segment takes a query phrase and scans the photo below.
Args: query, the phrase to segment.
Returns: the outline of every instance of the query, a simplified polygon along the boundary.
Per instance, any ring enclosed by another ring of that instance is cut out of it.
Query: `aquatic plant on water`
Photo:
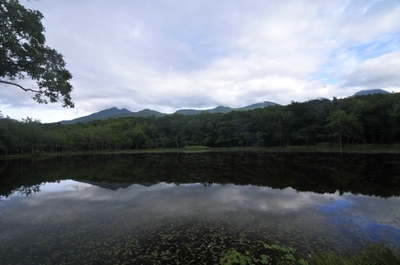
[[[224,257],[220,258],[220,265],[231,265],[238,264],[242,265],[263,264],[269,264],[304,265],[308,265],[308,262],[301,258],[296,261],[295,255],[296,249],[292,247],[281,246],[274,244],[269,245],[264,243],[265,252],[267,253],[262,254],[257,257],[253,256],[247,251],[243,254],[234,249],[227,253]]]
[[[383,244],[371,245],[367,250],[362,251],[356,255],[348,257],[344,257],[338,254],[329,252],[324,252],[313,255],[312,262],[313,265],[357,265],[361,264],[386,265],[396,265],[400,264],[400,249],[389,246]]]

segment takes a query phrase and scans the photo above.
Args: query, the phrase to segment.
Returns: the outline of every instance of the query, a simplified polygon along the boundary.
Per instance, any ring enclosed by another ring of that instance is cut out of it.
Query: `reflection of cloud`
[[[40,211],[39,219],[50,214],[62,204],[65,209],[65,216],[62,221],[71,220],[76,217],[76,212],[90,212],[95,211],[99,205],[105,210],[133,208],[150,210],[156,213],[170,214],[169,213],[186,215],[197,214],[199,210],[211,214],[236,211],[255,211],[277,213],[281,213],[299,211],[319,205],[332,211],[344,210],[353,211],[369,219],[386,224],[390,224],[395,216],[400,214],[398,207],[400,198],[392,198],[386,199],[364,196],[354,196],[348,193],[340,197],[338,193],[332,194],[317,194],[310,192],[298,192],[291,188],[280,190],[266,187],[250,186],[239,186],[231,184],[224,185],[216,184],[206,188],[201,184],[186,184],[177,186],[173,184],[161,183],[148,187],[136,184],[132,185],[125,189],[119,189],[115,191],[104,189],[84,183],[68,180],[57,183],[47,183],[41,186],[41,192],[29,197],[12,196],[1,204],[2,208],[10,207],[19,209],[19,216],[38,216],[31,211]],[[393,225],[399,228],[399,223]]]
[[[267,187],[247,186],[237,186],[232,184],[222,185],[213,185],[206,188],[202,184],[179,185],[161,183],[147,187],[136,184],[130,186],[126,189],[120,189],[115,191],[102,189],[88,184],[81,183],[74,181],[63,181],[58,184],[51,184],[47,183],[42,186],[42,192],[37,194],[31,198],[25,198],[20,201],[20,207],[28,206],[39,206],[44,205],[51,209],[53,204],[69,204],[78,203],[81,205],[90,207],[90,203],[102,204],[106,207],[128,207],[133,204],[137,207],[151,208],[153,211],[190,214],[191,209],[202,209],[206,212],[213,213],[228,211],[236,211],[251,210],[267,212],[276,212],[299,211],[308,207],[313,207],[314,204],[327,205],[338,199],[339,194],[328,194],[322,195],[309,192],[297,192],[291,188],[287,188],[283,190],[275,190]]]
[[[398,215],[400,212],[396,205],[399,205],[400,198],[395,198],[388,203],[385,202],[385,199],[365,196],[354,196],[350,194],[343,195],[345,196],[329,205],[316,205],[323,212],[327,213],[331,222],[340,226],[344,234],[354,233],[378,241],[388,241],[388,238],[392,238],[394,242],[400,243],[400,227]]]
[[[331,194],[318,194],[310,192],[298,192],[290,187],[282,190],[249,185],[245,186],[215,184],[207,187],[199,183],[177,185],[164,183],[160,183],[149,187],[136,184],[130,186],[125,189],[110,190],[75,181],[66,180],[59,183],[46,183],[41,186],[42,192],[26,197],[15,195],[10,196],[8,200],[0,202],[0,212],[8,212],[7,218],[0,219],[0,227],[19,227],[9,231],[1,230],[0,239],[17,237],[18,231],[40,227],[44,224],[54,229],[74,225],[90,225],[94,227],[99,223],[108,221],[135,220],[140,219],[145,222],[155,216],[171,218],[226,217],[238,216],[239,220],[244,216],[247,221],[248,216],[276,217],[288,227],[293,226],[307,229],[326,223],[327,218],[341,226],[346,222],[351,222],[352,226],[360,228],[366,237],[374,236],[380,237],[379,230],[389,228],[397,237],[399,225],[393,223],[400,214],[398,207],[400,198],[392,198],[386,199],[364,196],[356,196],[347,193],[341,196],[337,193]],[[378,228],[376,234],[368,234],[368,229]],[[347,215],[338,214],[343,212],[351,214]],[[311,230],[304,233],[312,233]]]
[[[62,181],[62,183],[52,183],[46,182],[43,186],[42,184],[41,191],[44,192],[58,192],[66,190],[76,190],[76,191],[85,189],[92,186],[92,185],[75,181],[71,180],[64,180],[66,181]]]
[[[316,200],[327,203],[333,198],[334,198],[338,195],[333,194],[325,195],[317,195],[313,193],[309,193],[305,192],[299,193],[295,190],[291,188],[287,188],[283,190],[276,190],[267,187],[245,186],[226,185],[218,188],[211,195],[214,201],[216,201],[225,206],[225,208],[237,208],[267,211],[274,212],[298,211],[313,204]]]
[[[393,209],[397,203],[396,199],[385,199],[385,208],[380,205],[383,199],[373,197],[345,195],[340,197],[338,193],[332,194],[317,194],[310,192],[298,192],[291,188],[280,190],[267,187],[249,186],[239,186],[231,184],[222,185],[216,184],[206,187],[201,184],[183,184],[178,186],[174,184],[161,183],[148,187],[137,184],[132,185],[125,189],[111,190],[103,189],[89,184],[68,180],[57,183],[46,183],[41,186],[41,192],[21,201],[30,205],[40,205],[59,200],[71,200],[85,202],[89,201],[108,204],[133,203],[143,206],[150,205],[155,209],[181,211],[191,207],[187,205],[193,205],[215,211],[227,210],[227,211],[248,209],[274,212],[297,211],[316,205],[331,205],[340,200],[348,202],[360,212],[364,212],[373,218],[387,221],[391,220],[389,214],[393,214]],[[387,217],[381,217],[384,212]],[[364,205],[369,206],[364,209]]]
[[[352,211],[365,217],[365,218],[377,223],[384,224],[388,224],[392,226],[400,229],[400,197],[394,197],[385,199],[369,196],[360,195],[358,196],[354,196],[348,193],[347,193],[342,196],[345,200],[352,202],[349,206],[347,210]]]
[[[328,213],[333,214],[341,214],[346,213],[353,216],[358,216],[358,218],[353,220],[354,222],[358,220],[358,225],[362,226],[367,225],[366,221],[385,225],[389,225],[400,229],[400,198],[398,197],[386,199],[376,197],[360,195],[356,196],[349,193],[346,193],[337,200],[333,201],[329,204],[325,205],[318,205],[319,208]]]

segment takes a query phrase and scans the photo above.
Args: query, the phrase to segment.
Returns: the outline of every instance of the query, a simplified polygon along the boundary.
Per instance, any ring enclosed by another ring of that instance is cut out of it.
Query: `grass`
[[[182,149],[185,151],[207,151],[212,149],[211,147],[203,146],[187,146]]]
[[[0,155],[0,159],[36,158],[37,159],[55,156],[91,155],[94,154],[118,154],[141,153],[166,153],[189,152],[193,153],[198,152],[255,152],[253,151],[262,152],[326,152],[330,153],[341,152],[340,148],[338,144],[324,143],[318,143],[320,144],[308,146],[304,145],[300,146],[285,146],[263,147],[252,146],[250,147],[229,147],[215,148],[204,146],[187,146],[183,148],[167,148],[145,149],[119,150],[88,151],[77,151],[75,152],[71,151],[59,153],[53,153],[37,152],[34,154],[26,154],[4,155]],[[400,153],[400,144],[393,144],[389,145],[381,144],[350,144],[343,147],[343,153]]]

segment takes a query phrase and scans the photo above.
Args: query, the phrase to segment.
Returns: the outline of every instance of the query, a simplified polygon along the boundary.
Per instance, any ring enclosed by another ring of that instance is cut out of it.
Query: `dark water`
[[[400,247],[400,155],[366,155],[259,153],[204,153],[200,154],[156,154],[67,157],[38,161],[26,160],[1,162],[0,177],[0,264],[224,264],[235,252],[251,258],[253,263],[261,263],[261,255],[268,255],[272,258],[287,254],[281,249],[290,247],[295,260],[309,260],[313,253],[321,251],[332,251],[346,255],[353,253],[375,242],[382,242]],[[271,245],[283,247],[279,250],[272,250]]]

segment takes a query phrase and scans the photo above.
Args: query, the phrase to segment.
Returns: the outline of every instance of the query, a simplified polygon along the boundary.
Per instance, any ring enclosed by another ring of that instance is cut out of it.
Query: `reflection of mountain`
[[[98,182],[86,180],[81,180],[79,181],[85,183],[105,189],[113,190],[124,189],[125,189],[133,184],[131,183],[112,183],[104,181]]]
[[[136,183],[119,183],[103,181],[97,182],[98,181],[93,181],[82,179],[80,179],[79,182],[87,183],[88,184],[99,187],[104,189],[113,190],[115,191],[119,189],[125,189]],[[157,183],[140,183],[141,186],[149,187]]]
[[[400,196],[400,165],[399,161],[400,155],[392,154],[361,155],[349,154],[342,155],[333,153],[300,153],[238,152],[227,152],[225,153],[206,153],[188,154],[176,153],[154,154],[136,154],[63,157],[32,163],[25,162],[23,167],[19,161],[10,161],[0,177],[0,195],[7,196],[14,190],[22,186],[28,187],[48,181],[55,181],[63,179],[71,179],[88,183],[104,188],[111,189],[125,188],[134,183],[147,186],[161,182],[180,184],[189,183],[232,183],[238,185],[249,185],[266,186],[276,189],[291,187],[299,191],[309,191],[320,193],[350,192],[355,194],[374,195],[383,197]]]

